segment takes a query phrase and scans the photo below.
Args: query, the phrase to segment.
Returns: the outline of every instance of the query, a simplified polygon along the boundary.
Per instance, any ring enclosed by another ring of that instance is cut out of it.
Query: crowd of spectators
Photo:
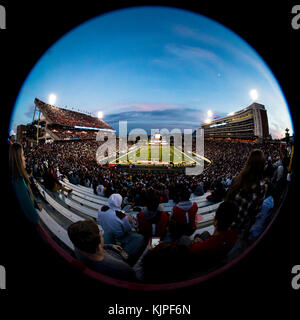
[[[97,135],[97,131],[85,130],[75,130],[65,129],[57,127],[51,129],[50,128],[51,132],[55,134],[59,140],[71,140],[75,139],[82,140],[95,140],[95,139]]]
[[[64,126],[81,126],[88,127],[97,128],[114,129],[102,120],[98,118],[90,116],[91,115],[56,107],[52,105],[47,104],[35,98],[35,103],[43,114],[52,124],[56,124]]]
[[[71,225],[68,231],[71,240],[76,248],[76,255],[78,259],[96,271],[121,279],[154,283],[178,281],[189,278],[195,272],[208,270],[225,259],[228,253],[237,252],[247,244],[254,240],[262,233],[270,211],[277,203],[286,181],[287,169],[290,155],[286,147],[282,148],[277,144],[257,144],[225,141],[205,141],[205,157],[210,159],[212,163],[207,163],[201,175],[189,176],[172,171],[156,174],[142,170],[135,172],[125,172],[116,167],[99,166],[95,158],[96,150],[102,142],[95,141],[73,141],[38,145],[25,151],[27,162],[27,171],[38,177],[46,178],[50,175],[57,179],[65,175],[71,183],[94,188],[94,193],[108,197],[108,205],[99,209],[97,221],[85,220]],[[214,219],[214,231],[212,235],[205,233],[194,236],[196,229],[197,204],[192,200],[191,194],[202,195],[208,191],[212,191],[207,199],[208,203],[220,203]],[[136,218],[122,210],[127,204],[139,211]],[[170,200],[175,202],[171,215],[160,205]],[[158,238],[158,245],[154,240]]]
[[[198,197],[209,190],[213,190],[210,201],[217,202],[222,200],[226,191],[235,177],[241,170],[251,150],[258,148],[262,149],[268,162],[268,175],[272,174],[275,169],[281,162],[280,153],[280,146],[276,144],[269,144],[261,145],[248,143],[212,141],[205,141],[205,157],[211,160],[211,163],[205,163],[204,171],[199,176],[188,176],[172,170],[155,174],[141,170],[137,170],[133,173],[124,171],[116,167],[98,166],[96,159],[96,151],[103,142],[95,141],[89,141],[55,142],[51,144],[40,144],[34,147],[28,147],[25,151],[27,159],[27,168],[35,174],[41,176],[50,169],[57,171],[58,168],[60,174],[66,176],[72,183],[82,185],[93,188],[97,195],[97,189],[108,198],[113,193],[119,193],[139,206],[143,200],[145,191],[150,187],[158,190],[165,203],[171,199],[177,201],[176,197],[178,186],[184,185],[188,188]]]

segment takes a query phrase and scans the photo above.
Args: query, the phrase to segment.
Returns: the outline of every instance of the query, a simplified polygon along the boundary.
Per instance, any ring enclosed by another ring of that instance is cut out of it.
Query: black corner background
[[[131,1],[126,0],[98,2],[86,1],[78,3],[65,1],[17,2],[0,1],[7,11],[7,30],[0,30],[1,100],[1,148],[2,152],[1,181],[0,265],[4,265],[7,271],[7,291],[0,290],[0,300],[9,302],[9,312],[36,315],[37,306],[42,307],[38,318],[43,318],[50,314],[60,318],[62,310],[71,315],[81,310],[87,314],[94,313],[101,319],[107,318],[107,307],[116,303],[131,306],[159,304],[192,304],[193,319],[205,316],[265,316],[284,311],[286,319],[297,309],[300,291],[293,290],[291,286],[292,275],[291,270],[294,265],[300,264],[299,202],[297,186],[297,175],[288,198],[283,207],[280,214],[263,240],[246,258],[228,271],[198,286],[169,292],[144,293],[120,289],[101,284],[80,274],[59,257],[55,252],[39,239],[22,216],[9,182],[7,161],[7,132],[12,109],[23,82],[33,66],[41,56],[56,40],[76,26],[90,18],[111,10],[136,5],[164,5],[182,8],[198,12],[224,24],[243,38],[260,54],[272,70],[279,82],[290,106],[296,133],[298,126],[297,119],[300,97],[300,30],[293,30],[291,26],[291,9],[298,1],[286,1],[265,4],[261,1],[242,2],[236,3],[228,1],[219,2],[211,1]]]

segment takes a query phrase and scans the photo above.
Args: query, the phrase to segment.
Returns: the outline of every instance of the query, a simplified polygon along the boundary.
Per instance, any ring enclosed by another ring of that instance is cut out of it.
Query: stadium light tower
[[[55,94],[50,94],[48,100],[48,101],[50,105],[54,105],[56,101],[57,98]]]
[[[103,112],[101,111],[100,110],[97,114],[98,118],[101,119],[103,118]]]
[[[258,91],[255,89],[251,89],[249,93],[250,96],[253,101],[256,101],[258,98]]]
[[[211,118],[213,116],[213,112],[210,110],[208,110],[207,113],[208,118]]]

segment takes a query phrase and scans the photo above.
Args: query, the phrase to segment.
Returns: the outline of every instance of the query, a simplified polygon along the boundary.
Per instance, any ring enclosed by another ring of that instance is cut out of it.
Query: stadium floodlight
[[[232,116],[236,113],[233,112],[231,112],[227,114],[229,115],[227,116]]]
[[[57,98],[55,94],[50,94],[48,100],[48,101],[50,105],[54,105],[56,101]]]
[[[206,119],[204,122],[207,124],[209,124],[211,121],[211,119]]]
[[[210,119],[213,115],[213,112],[210,110],[207,111],[207,115]]]
[[[255,89],[251,89],[249,93],[250,96],[253,101],[256,101],[258,98],[258,91]]]
[[[101,111],[100,110],[97,114],[98,118],[101,119],[103,118],[103,112]]]

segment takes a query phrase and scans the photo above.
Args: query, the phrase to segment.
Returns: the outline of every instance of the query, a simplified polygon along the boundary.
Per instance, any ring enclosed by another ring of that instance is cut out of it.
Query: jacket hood
[[[117,210],[121,210],[122,198],[123,197],[119,194],[113,194],[109,197],[108,202],[108,206],[111,208],[109,209]]]
[[[193,202],[189,200],[187,201],[183,201],[178,203],[177,206],[178,207],[183,210],[186,211],[187,211],[193,206]]]

